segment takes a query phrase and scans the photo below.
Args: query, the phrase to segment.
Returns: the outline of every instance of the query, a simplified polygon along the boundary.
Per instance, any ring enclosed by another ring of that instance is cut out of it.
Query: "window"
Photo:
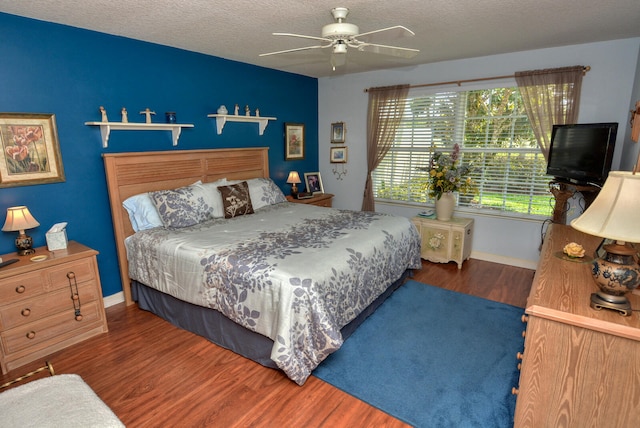
[[[422,204],[429,202],[425,186],[429,162],[435,151],[450,152],[456,142],[460,145],[462,162],[473,164],[475,169],[472,176],[478,187],[477,195],[460,195],[458,205],[495,211],[548,216],[552,211],[548,186],[551,177],[546,175],[546,161],[538,146],[523,106],[517,87],[509,87],[428,94],[421,94],[412,90],[406,102],[405,113],[392,147],[384,159],[373,173],[374,195],[378,201],[400,202]]]

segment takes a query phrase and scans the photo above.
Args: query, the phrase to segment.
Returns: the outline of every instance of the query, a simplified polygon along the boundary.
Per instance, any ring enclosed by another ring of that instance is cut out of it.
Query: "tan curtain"
[[[410,85],[396,85],[394,86],[374,88],[369,89],[369,94],[367,120],[367,173],[362,206],[362,211],[375,211],[372,177],[372,173],[387,153],[392,145],[396,131],[402,119],[406,100]]]
[[[552,128],[554,124],[567,124],[576,123],[578,116],[582,79],[584,72],[584,66],[574,66],[559,68],[516,72],[515,76],[524,104],[526,112],[543,155],[547,160],[549,151]]]

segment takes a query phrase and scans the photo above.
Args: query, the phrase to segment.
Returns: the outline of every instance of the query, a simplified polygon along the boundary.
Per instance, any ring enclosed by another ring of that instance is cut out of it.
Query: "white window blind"
[[[472,176],[478,187],[477,195],[460,195],[457,205],[498,211],[547,216],[552,212],[548,183],[551,179],[546,173],[546,162],[539,148],[525,112],[517,87],[511,87],[417,95],[410,93],[405,105],[405,114],[396,134],[393,146],[373,174],[375,196],[377,200],[418,204],[433,203],[428,197],[425,188],[429,163],[435,151],[450,153],[455,143],[460,145],[462,162],[472,164],[475,169]]]

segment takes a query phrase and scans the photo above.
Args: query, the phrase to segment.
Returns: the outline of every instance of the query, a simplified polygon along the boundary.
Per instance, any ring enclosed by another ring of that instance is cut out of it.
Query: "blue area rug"
[[[315,376],[415,427],[512,427],[515,403],[511,388],[517,385],[518,375],[516,353],[523,350],[521,315],[524,309],[419,283],[409,280],[387,299],[345,342],[342,347],[323,362],[314,372]]]

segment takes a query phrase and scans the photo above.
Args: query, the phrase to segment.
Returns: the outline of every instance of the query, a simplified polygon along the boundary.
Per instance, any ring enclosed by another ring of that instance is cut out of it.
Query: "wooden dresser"
[[[67,249],[49,252],[46,247],[37,248],[35,255],[21,256],[13,253],[0,256],[4,261],[16,258],[20,261],[0,269],[0,365],[3,374],[32,361],[42,358],[54,352],[94,336],[108,331],[96,258],[97,252],[76,242],[70,241]],[[47,259],[39,262],[31,261],[32,257],[46,255]]]
[[[333,194],[325,193],[323,194],[318,194],[306,199],[296,199],[289,195],[286,197],[289,202],[308,204],[324,207],[332,207],[332,200],[334,196]]]
[[[602,239],[581,233],[569,226],[555,224],[550,226],[542,249],[541,256],[527,304],[526,312],[528,319],[520,380],[515,415],[515,427],[640,427],[640,311],[626,318],[614,311],[606,310],[597,311],[590,307],[590,295],[598,289],[591,276],[591,264],[568,261],[558,257],[567,243],[576,241],[585,248],[587,256],[592,255]],[[628,294],[633,309],[640,309],[640,296]]]

